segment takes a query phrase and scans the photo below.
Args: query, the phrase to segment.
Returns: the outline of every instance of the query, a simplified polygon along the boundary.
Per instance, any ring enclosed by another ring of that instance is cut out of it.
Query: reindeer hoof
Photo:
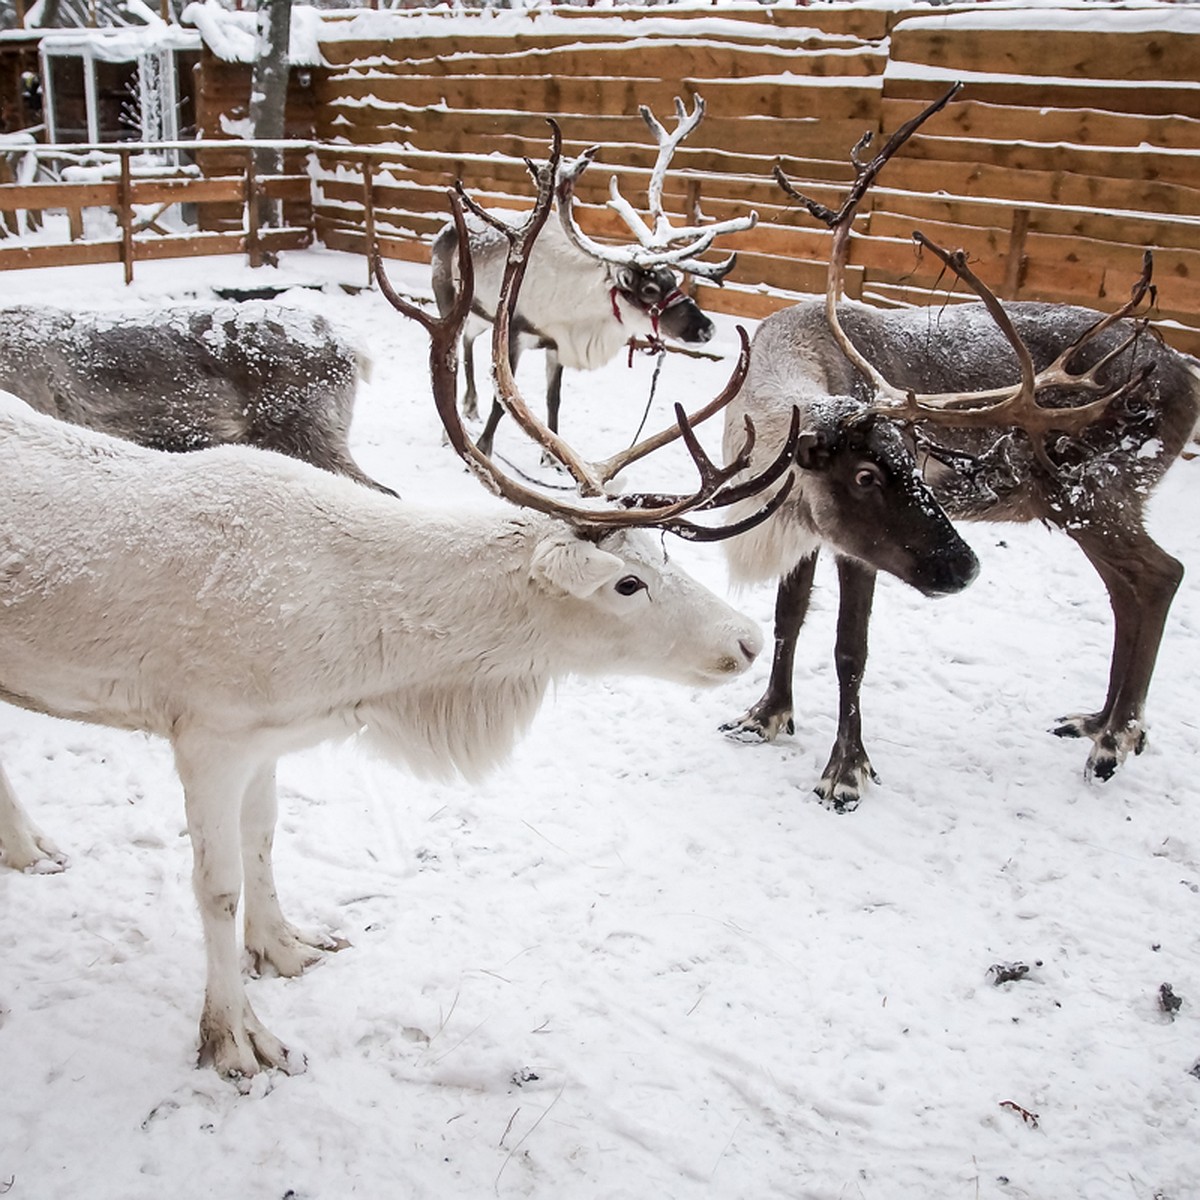
[[[795,724],[791,715],[787,713],[771,714],[753,709],[742,716],[719,726],[719,730],[732,740],[748,744],[772,742],[781,731],[792,736],[795,732]]]
[[[838,813],[847,813],[855,811],[861,802],[862,792],[868,782],[879,784],[879,778],[864,754],[861,760],[853,763],[831,761],[822,778],[813,790],[827,808]]]

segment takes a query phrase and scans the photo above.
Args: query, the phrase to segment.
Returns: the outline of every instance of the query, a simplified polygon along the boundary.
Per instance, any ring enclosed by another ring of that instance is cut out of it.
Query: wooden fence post
[[[263,257],[259,227],[258,182],[254,147],[248,147],[246,154],[244,201],[246,212],[246,248],[251,269],[263,266]]]
[[[373,285],[378,251],[375,226],[374,189],[374,163],[369,155],[364,154],[362,160],[365,230],[368,286]]]
[[[118,191],[118,215],[122,231],[122,243],[121,258],[124,269],[124,283],[129,286],[133,279],[134,247],[132,197],[131,151],[122,148],[118,150],[120,165],[120,179]]]
[[[1019,208],[1014,211],[1007,252],[1005,277],[1001,294],[1003,299],[1017,300],[1024,282],[1027,262],[1025,254],[1025,243],[1030,221],[1030,213],[1028,209]]]
[[[701,185],[699,177],[692,176],[687,179],[684,217],[686,222],[696,226],[701,224]],[[699,280],[693,276],[688,281],[686,288],[687,293],[694,301],[699,289]]]

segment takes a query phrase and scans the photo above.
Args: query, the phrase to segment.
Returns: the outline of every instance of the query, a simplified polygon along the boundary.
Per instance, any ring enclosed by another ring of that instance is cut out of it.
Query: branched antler
[[[860,156],[872,137],[867,133],[850,153],[856,179],[841,207],[835,211],[803,195],[792,186],[778,165],[774,174],[783,190],[833,231],[825,301],[826,317],[841,352],[873,386],[876,396],[872,409],[895,419],[963,426],[1014,425],[1028,432],[1040,461],[1049,466],[1042,438],[1053,431],[1076,435],[1097,419],[1115,401],[1139,389],[1154,368],[1149,362],[1115,383],[1101,382],[1103,371],[1135,342],[1146,326],[1145,319],[1136,321],[1132,333],[1083,372],[1071,368],[1085,345],[1119,321],[1134,315],[1148,294],[1152,303],[1156,292],[1151,284],[1152,256],[1149,250],[1144,254],[1142,274],[1124,307],[1091,325],[1046,368],[1036,371],[1029,351],[998,298],[970,268],[964,250],[947,251],[919,231],[913,233],[914,242],[928,250],[975,292],[1017,355],[1020,379],[1007,387],[967,393],[918,394],[891,384],[853,343],[839,321],[837,306],[841,297],[853,219],[862,200],[883,167],[923,123],[953,100],[963,85],[956,83],[939,99],[896,130],[876,157],[865,165]],[[1049,389],[1064,389],[1086,397],[1078,404],[1041,405],[1037,395]]]
[[[493,331],[493,366],[498,398],[521,427],[571,474],[583,498],[603,499],[598,506],[563,502],[501,471],[494,461],[482,453],[467,434],[456,405],[457,343],[471,306],[474,280],[464,208],[481,217],[485,214],[458,186],[448,194],[457,238],[460,287],[446,316],[436,319],[395,294],[378,260],[375,271],[383,294],[399,311],[421,323],[431,337],[430,366],[435,404],[452,446],[491,492],[514,503],[595,530],[635,527],[657,527],[696,541],[730,537],[766,519],[782,503],[791,487],[791,475],[759,511],[738,524],[714,528],[687,521],[689,512],[721,506],[768,488],[790,471],[799,437],[798,420],[794,420],[792,436],[772,463],[749,480],[736,484],[729,482],[748,467],[754,440],[753,424],[747,419],[744,446],[729,465],[717,466],[705,455],[693,430],[694,421],[677,404],[675,429],[649,437],[636,447],[601,464],[588,463],[532,413],[521,396],[512,372],[508,350],[510,324],[530,252],[551,211],[561,156],[561,133],[552,120],[552,146],[549,160],[535,170],[539,196],[531,213],[520,225],[494,219],[488,222],[505,235],[510,246]],[[701,478],[692,493],[676,495],[637,493],[613,499],[605,494],[604,486],[622,467],[677,437],[683,437]],[[748,367],[748,337],[741,330],[742,350],[734,374],[719,397],[696,414],[697,423],[718,411],[738,392]]]
[[[558,186],[559,213],[565,234],[578,250],[602,261],[639,267],[670,266],[718,283],[734,268],[736,254],[716,263],[702,261],[699,256],[709,249],[718,236],[751,228],[757,221],[757,213],[707,225],[673,227],[664,209],[662,195],[667,169],[678,145],[701,122],[705,110],[702,98],[698,94],[691,114],[681,100],[675,99],[677,120],[675,130],[669,133],[646,105],[638,109],[660,148],[648,187],[649,222],[644,222],[630,203],[621,195],[615,175],[611,180],[608,207],[620,215],[637,240],[637,245],[617,247],[602,245],[584,234],[575,220],[573,205],[576,182],[598,154],[598,147],[591,147],[562,169]]]

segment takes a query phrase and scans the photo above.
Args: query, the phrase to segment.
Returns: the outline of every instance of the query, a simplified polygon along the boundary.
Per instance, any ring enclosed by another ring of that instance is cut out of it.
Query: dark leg
[[[837,738],[821,780],[814,791],[838,811],[851,811],[858,806],[866,780],[878,781],[862,743],[860,693],[868,652],[868,634],[876,577],[875,571],[853,560],[839,557],[837,561],[840,591],[840,598],[835,651],[835,662],[839,685],[839,717]]]
[[[768,686],[762,698],[742,716],[721,726],[722,730],[739,741],[772,741],[781,729],[788,734],[794,733],[792,682],[796,640],[808,610],[817,558],[816,552],[795,566],[779,583],[775,611],[775,637],[774,654]]]
[[[1094,743],[1085,768],[1088,774],[1107,781],[1130,753],[1140,753],[1145,744],[1144,706],[1169,608],[1183,575],[1182,564],[1162,550],[1138,524],[1130,528],[1127,522],[1067,530],[1099,573],[1107,589],[1114,616],[1114,640],[1107,695],[1103,709],[1098,713],[1064,718],[1053,731],[1060,736],[1090,737]]]
[[[468,339],[464,338],[462,347],[465,382],[465,390],[462,408],[464,419],[477,420],[479,416],[473,350],[474,338]]]
[[[493,405],[487,421],[477,440],[477,446],[481,453],[490,456],[492,452],[492,446],[495,432],[504,414],[504,409],[498,401],[493,401]]]
[[[559,429],[559,413],[561,398],[561,388],[563,372],[563,368],[555,350],[547,348],[546,355],[547,398],[547,422],[550,429],[557,433]]]
[[[497,398],[493,403],[492,409],[484,428],[476,442],[478,449],[485,455],[491,455],[495,431],[503,416],[505,410]],[[510,332],[509,343],[509,354],[511,370],[515,376],[520,355],[519,333],[514,330]]]
[[[555,349],[547,346],[546,353],[546,393],[547,423],[550,430],[557,433],[559,429],[559,414],[561,399],[561,389],[563,370]],[[563,470],[562,463],[544,449],[540,460],[543,466]]]

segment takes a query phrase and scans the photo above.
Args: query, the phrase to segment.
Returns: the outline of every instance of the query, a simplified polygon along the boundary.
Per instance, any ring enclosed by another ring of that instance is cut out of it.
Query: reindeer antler
[[[975,426],[1016,425],[1032,436],[1039,459],[1047,461],[1040,438],[1053,430],[1076,435],[1094,421],[1116,400],[1136,390],[1153,370],[1153,364],[1145,364],[1123,381],[1105,385],[1099,374],[1135,342],[1148,322],[1139,319],[1131,335],[1083,372],[1070,369],[1083,346],[1115,323],[1134,314],[1148,293],[1153,304],[1152,253],[1145,251],[1142,273],[1125,305],[1091,325],[1046,368],[1035,372],[1030,353],[998,298],[969,267],[964,250],[948,252],[919,231],[913,233],[914,242],[933,253],[975,292],[1017,355],[1020,381],[1006,387],[968,393],[919,394],[892,385],[859,351],[840,324],[836,308],[842,293],[852,223],[858,206],[884,165],[924,122],[948,104],[963,86],[957,82],[939,99],[897,129],[874,159],[864,165],[859,155],[872,139],[868,132],[850,153],[857,177],[841,207],[836,212],[795,190],[778,165],[773,174],[784,191],[832,230],[833,236],[827,280],[825,307],[829,327],[843,354],[871,383],[877,395],[873,410],[899,420]],[[1050,388],[1067,389],[1095,397],[1078,404],[1051,407],[1039,404],[1037,394]]]
[[[633,206],[621,195],[615,175],[611,179],[608,206],[621,216],[638,241],[636,246],[612,247],[596,242],[580,231],[573,212],[574,188],[582,173],[592,163],[599,148],[593,145],[561,170],[558,187],[559,216],[566,236],[582,252],[606,262],[640,267],[671,266],[719,284],[735,265],[736,253],[717,263],[701,261],[699,256],[709,249],[719,235],[750,229],[758,221],[757,213],[702,226],[673,227],[664,210],[662,196],[667,169],[678,145],[702,120],[705,110],[702,98],[697,94],[691,115],[680,98],[675,100],[677,120],[675,130],[669,134],[646,105],[638,110],[660,147],[648,187],[649,224],[643,221]]]
[[[726,505],[767,488],[787,472],[795,456],[799,433],[798,413],[794,419],[792,437],[769,467],[742,484],[728,484],[749,465],[755,430],[747,419],[744,447],[729,465],[719,468],[706,456],[682,407],[676,406],[676,432],[649,438],[622,457],[622,465],[681,435],[700,473],[699,487],[686,496],[640,493],[618,497],[615,508],[602,485],[616,473],[586,462],[532,413],[520,395],[511,368],[508,351],[509,330],[520,284],[533,243],[549,216],[561,152],[561,133],[552,121],[552,149],[549,161],[537,170],[538,200],[526,221],[519,225],[497,224],[509,241],[509,252],[494,324],[493,355],[497,394],[510,415],[572,475],[584,497],[606,497],[603,508],[566,503],[503,473],[492,459],[482,453],[466,433],[456,404],[457,342],[473,301],[473,277],[464,207],[479,215],[483,211],[458,187],[448,194],[458,241],[459,290],[450,309],[443,318],[434,318],[398,296],[388,282],[380,260],[375,265],[382,293],[401,312],[419,321],[431,337],[430,366],[435,404],[452,446],[490,491],[518,505],[562,518],[582,527],[604,530],[626,527],[658,527],[693,540],[714,540],[738,534],[766,519],[782,503],[791,487],[791,475],[761,510],[735,525],[712,528],[685,520],[688,512]],[[705,407],[702,418],[712,415],[738,391],[748,366],[748,339],[742,330],[743,350],[731,380],[717,400]]]

